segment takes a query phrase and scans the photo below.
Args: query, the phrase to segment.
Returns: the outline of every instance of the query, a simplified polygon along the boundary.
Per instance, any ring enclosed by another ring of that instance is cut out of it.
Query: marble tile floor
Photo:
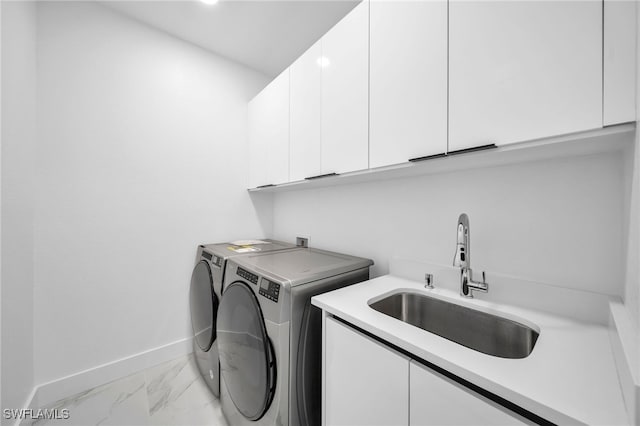
[[[217,398],[209,390],[198,371],[192,354],[150,368],[118,380],[77,394],[40,408],[57,409],[69,409],[69,419],[23,421],[20,426],[47,426],[51,425],[78,426],[99,425],[110,426],[174,425],[185,426],[192,425],[227,426]]]

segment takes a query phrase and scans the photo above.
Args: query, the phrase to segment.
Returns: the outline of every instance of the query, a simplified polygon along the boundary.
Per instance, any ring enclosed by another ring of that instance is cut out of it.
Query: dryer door
[[[253,290],[244,282],[236,281],[225,289],[218,313],[217,329],[217,341],[220,359],[221,376],[238,411],[249,420],[257,420],[262,417],[269,407],[275,390],[276,374],[274,352],[267,334],[262,312]]]
[[[216,314],[218,307],[218,299],[213,290],[213,282],[211,270],[207,261],[201,260],[195,267],[192,274],[190,289],[190,304],[192,324],[195,339],[199,348],[206,352],[210,349],[212,344],[216,337]]]

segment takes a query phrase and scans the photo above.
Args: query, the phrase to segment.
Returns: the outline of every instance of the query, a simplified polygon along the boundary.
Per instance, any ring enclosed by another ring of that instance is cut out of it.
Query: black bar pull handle
[[[448,152],[447,155],[455,155],[473,152],[491,149],[497,148],[496,144],[491,143],[493,144],[488,144],[474,147],[457,150]]]
[[[271,187],[277,186],[273,184],[264,184],[266,185],[262,185],[255,187],[258,189],[266,188]]]
[[[412,162],[418,162],[433,159],[438,158],[442,158],[446,156],[446,153],[440,153],[438,154],[437,154],[412,158],[407,161]]]
[[[337,173],[326,173],[328,174],[324,174],[308,177],[306,177],[305,180],[313,180],[327,177],[336,176],[339,174]]]

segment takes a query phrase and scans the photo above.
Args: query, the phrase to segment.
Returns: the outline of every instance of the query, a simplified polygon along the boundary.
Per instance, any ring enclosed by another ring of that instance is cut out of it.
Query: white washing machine
[[[228,260],[226,268],[223,297],[218,311],[217,326],[217,337],[221,371],[221,409],[230,425],[294,425],[311,426],[320,424],[321,400],[321,311],[310,303],[311,296],[369,279],[371,260],[309,248],[299,248],[264,254],[253,254]]]
[[[218,397],[220,393],[219,368],[219,361],[216,340],[216,319],[223,288],[224,272],[227,260],[232,257],[255,253],[263,253],[294,248],[295,245],[272,240],[246,240],[233,243],[225,243],[202,245],[198,246],[195,266],[192,274],[190,288],[190,306],[192,325],[194,336],[193,343],[195,360],[200,372],[211,391]]]

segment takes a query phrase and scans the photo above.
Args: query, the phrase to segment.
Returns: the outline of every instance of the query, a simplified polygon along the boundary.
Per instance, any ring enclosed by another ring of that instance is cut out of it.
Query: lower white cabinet
[[[456,382],[412,360],[410,364],[410,416],[409,425],[416,425],[512,425],[531,424],[516,414],[486,398],[473,392]]]
[[[520,425],[533,423],[508,409],[425,366],[326,314],[324,318],[323,377],[323,426],[362,425]]]
[[[323,425],[408,425],[409,375],[409,358],[402,355],[332,318],[326,318],[325,323],[325,353],[324,364],[325,396],[323,410]]]

